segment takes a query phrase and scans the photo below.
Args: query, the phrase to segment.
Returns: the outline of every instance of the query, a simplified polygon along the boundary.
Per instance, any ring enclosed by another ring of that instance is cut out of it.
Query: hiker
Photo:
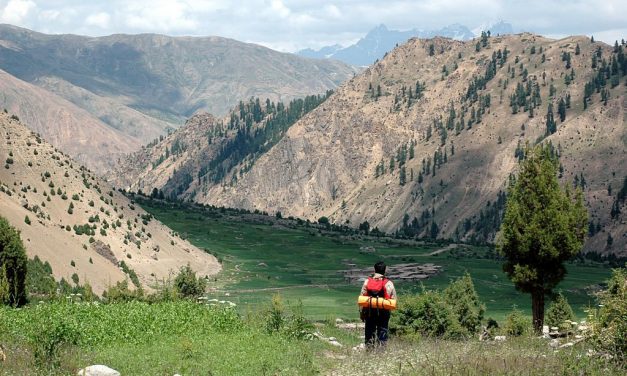
[[[368,348],[373,348],[376,344],[385,345],[388,338],[388,327],[391,310],[383,308],[375,308],[371,306],[369,307],[360,307],[360,319],[365,322],[365,343]],[[393,299],[395,304],[396,296],[396,292],[393,282],[385,277],[386,266],[383,261],[379,261],[374,266],[374,274],[368,277],[364,283],[361,290],[361,296],[374,297],[380,297],[386,299]]]

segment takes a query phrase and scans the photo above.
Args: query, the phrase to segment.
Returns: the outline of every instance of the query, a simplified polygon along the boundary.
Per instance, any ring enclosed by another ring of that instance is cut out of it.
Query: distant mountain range
[[[406,31],[390,30],[383,24],[374,28],[356,43],[347,47],[343,47],[337,44],[323,47],[318,50],[307,48],[296,53],[304,57],[323,59],[336,59],[355,66],[367,66],[382,58],[385,54],[393,49],[396,45],[404,43],[409,39],[415,37],[422,38],[445,37],[462,41],[469,40],[480,35],[481,31],[490,31],[492,35],[504,35],[513,33],[512,25],[502,21],[496,23],[483,25],[472,31],[466,26],[459,24],[454,24],[435,30],[428,30],[414,29]]]
[[[139,146],[182,125],[186,119],[198,111],[207,111],[221,116],[240,102],[254,96],[275,101],[286,101],[312,94],[320,94],[336,87],[354,74],[356,69],[338,61],[308,59],[292,54],[279,52],[257,45],[219,37],[172,37],[154,34],[128,35],[120,34],[96,38],[74,35],[48,35],[9,25],[0,25],[0,109],[4,108],[17,115],[29,127],[88,167],[103,171],[116,156],[137,150]]]

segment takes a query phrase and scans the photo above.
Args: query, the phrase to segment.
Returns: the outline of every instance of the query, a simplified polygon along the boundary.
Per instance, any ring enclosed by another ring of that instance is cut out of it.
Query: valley
[[[224,269],[210,285],[209,297],[236,302],[244,310],[257,309],[269,304],[273,294],[279,294],[286,300],[294,304],[301,300],[307,316],[318,321],[337,316],[350,320],[357,320],[356,298],[363,280],[346,281],[343,272],[349,264],[370,269],[375,262],[381,259],[391,266],[407,263],[433,264],[443,267],[441,272],[420,281],[395,281],[401,301],[404,295],[418,293],[423,289],[443,289],[452,280],[468,272],[472,277],[480,297],[487,305],[487,315],[502,321],[514,306],[529,312],[529,296],[516,291],[502,270],[502,261],[497,259],[493,248],[420,241],[410,241],[385,237],[379,238],[328,230],[322,225],[283,219],[256,214],[241,214],[236,211],[153,201],[135,197],[137,202],[156,218],[187,238],[192,244],[209,251],[221,260]],[[591,293],[600,289],[603,282],[610,274],[610,269],[597,262],[569,263],[567,277],[558,287],[568,298],[580,318],[586,317],[585,310],[596,303]]]

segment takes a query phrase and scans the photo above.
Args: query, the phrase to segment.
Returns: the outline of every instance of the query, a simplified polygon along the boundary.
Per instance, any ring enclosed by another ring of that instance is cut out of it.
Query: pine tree
[[[400,170],[399,180],[399,184],[403,187],[406,183],[406,178],[407,180],[406,173],[406,167],[404,166],[402,166]]]
[[[24,247],[18,231],[10,225],[8,221],[0,216],[0,290],[6,290],[0,297],[0,304],[7,304],[13,306],[20,306],[25,304],[27,300],[25,284],[27,269],[27,259]]]
[[[521,162],[520,173],[508,190],[506,208],[497,243],[498,252],[506,258],[503,268],[518,290],[531,294],[533,319],[533,324],[536,331],[541,331],[544,319],[544,299],[564,277],[566,273],[564,262],[572,258],[581,251],[587,230],[588,219],[581,191],[577,191],[574,197],[569,189],[562,190],[557,179],[558,160],[551,145],[540,146],[526,152],[526,158]]]
[[[548,107],[546,123],[546,135],[550,135],[556,132],[556,123],[554,119],[553,108],[553,107],[552,103],[549,103]]]
[[[558,104],[558,113],[560,118],[560,122],[564,122],[564,121],[566,117],[566,104],[563,98],[561,98]]]

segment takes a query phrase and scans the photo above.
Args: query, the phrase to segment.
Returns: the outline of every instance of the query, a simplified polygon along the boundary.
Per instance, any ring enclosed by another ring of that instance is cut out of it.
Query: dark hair
[[[382,274],[382,275],[385,274],[386,268],[386,264],[382,261],[378,261],[374,266],[375,273]]]

